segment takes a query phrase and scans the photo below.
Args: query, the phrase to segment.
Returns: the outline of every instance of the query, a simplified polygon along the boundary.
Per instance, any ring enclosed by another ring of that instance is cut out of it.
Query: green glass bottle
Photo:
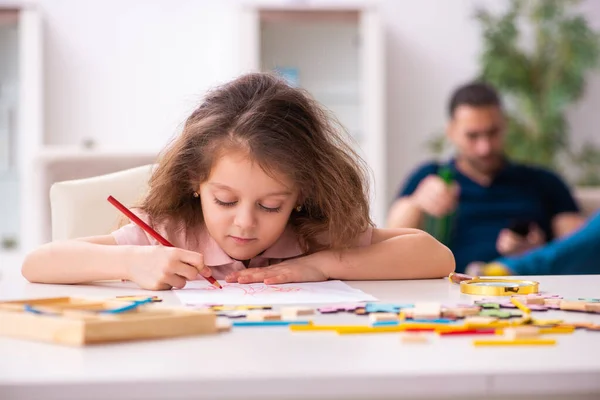
[[[443,217],[437,217],[427,214],[424,216],[425,230],[446,246],[449,246],[452,236],[455,215],[455,211],[453,211]],[[446,165],[439,168],[438,175],[447,185],[451,185],[454,181],[453,173],[451,169],[448,165]]]

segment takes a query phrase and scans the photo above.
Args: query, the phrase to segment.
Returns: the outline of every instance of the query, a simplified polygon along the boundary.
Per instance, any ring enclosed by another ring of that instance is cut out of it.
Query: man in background
[[[499,96],[491,86],[476,82],[459,87],[452,95],[449,104],[449,119],[446,130],[447,137],[456,149],[456,155],[446,163],[429,162],[416,169],[402,186],[389,214],[388,223],[389,227],[408,227],[424,229],[424,218],[441,218],[452,215],[450,240],[447,244],[455,255],[457,272],[464,272],[466,267],[473,262],[488,263],[500,257],[518,256],[571,233],[583,225],[584,219],[567,186],[559,176],[542,168],[516,163],[506,157],[503,146],[506,128],[506,122]],[[448,168],[453,178],[449,184],[437,174],[441,166]]]

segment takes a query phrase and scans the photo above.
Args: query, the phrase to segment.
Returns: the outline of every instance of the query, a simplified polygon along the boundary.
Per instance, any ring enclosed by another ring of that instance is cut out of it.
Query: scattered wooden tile
[[[222,333],[231,331],[232,325],[232,323],[228,320],[217,320],[216,327],[217,325],[217,332]]]
[[[247,320],[250,321],[270,321],[281,320],[281,314],[276,312],[266,311],[261,311],[263,310],[259,311],[252,311],[247,313]]]
[[[547,298],[545,299],[544,300],[544,305],[548,307],[553,306],[557,306],[559,309],[560,305],[560,302],[563,300],[559,298]]]
[[[535,296],[529,297],[530,296],[526,297],[525,302],[528,306],[531,305],[543,305],[545,304],[545,300],[543,297],[539,296]]]
[[[436,319],[440,318],[441,312],[441,304],[433,302],[429,303],[421,302],[423,303],[415,303],[412,309],[412,319]]]
[[[490,324],[498,320],[496,319],[498,318],[487,316],[470,316],[465,318],[465,324],[470,324],[485,325]]]
[[[283,318],[296,318],[300,316],[313,315],[314,313],[314,309],[309,307],[282,307],[280,311]]]
[[[593,303],[586,303],[585,307],[585,311],[588,312],[600,313],[600,303],[596,302],[591,302]]]
[[[469,308],[465,307],[453,308],[444,309],[442,312],[442,317],[447,318],[463,318],[469,316],[474,316],[478,315],[481,310],[478,306],[470,306]]]
[[[403,343],[412,344],[425,344],[429,342],[429,341],[428,337],[421,333],[411,332],[405,332],[401,334],[401,340]]]
[[[358,308],[355,310],[355,314],[358,315],[366,315],[368,314],[365,309],[366,308]]]
[[[586,306],[586,302],[582,301],[578,301],[562,300],[560,303],[560,308],[561,310],[570,311],[579,311],[584,312],[586,311],[585,306]]]
[[[539,328],[535,326],[519,326],[517,327],[508,327],[503,330],[504,335],[509,339],[513,340],[515,339],[530,338],[534,338],[539,336],[540,332]]]
[[[369,319],[372,324],[374,323],[381,322],[386,322],[391,321],[398,322],[398,316],[396,313],[386,312],[378,312],[376,313],[370,313],[369,315]]]

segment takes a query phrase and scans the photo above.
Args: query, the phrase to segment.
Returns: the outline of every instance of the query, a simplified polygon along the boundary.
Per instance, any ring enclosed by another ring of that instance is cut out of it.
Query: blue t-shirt
[[[548,241],[553,240],[552,220],[557,214],[565,212],[579,212],[578,207],[567,186],[557,175],[545,169],[508,162],[488,186],[482,186],[469,178],[456,169],[455,160],[451,160],[448,165],[452,171],[455,181],[460,187],[458,206],[452,224],[452,234],[449,245],[455,256],[457,272],[463,272],[468,264],[475,261],[490,262],[500,257],[496,247],[496,242],[501,230],[508,227],[516,220],[536,222],[545,233]],[[426,163],[413,172],[399,192],[398,197],[412,194],[423,179],[431,174],[437,174],[440,165],[436,163]]]

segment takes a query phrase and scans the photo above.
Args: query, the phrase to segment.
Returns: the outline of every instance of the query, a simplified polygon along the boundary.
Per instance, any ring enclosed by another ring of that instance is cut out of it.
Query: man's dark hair
[[[452,118],[456,109],[462,105],[466,105],[474,107],[479,107],[494,106],[501,107],[501,101],[494,87],[484,82],[472,82],[456,89],[451,98],[449,105],[449,116]]]

